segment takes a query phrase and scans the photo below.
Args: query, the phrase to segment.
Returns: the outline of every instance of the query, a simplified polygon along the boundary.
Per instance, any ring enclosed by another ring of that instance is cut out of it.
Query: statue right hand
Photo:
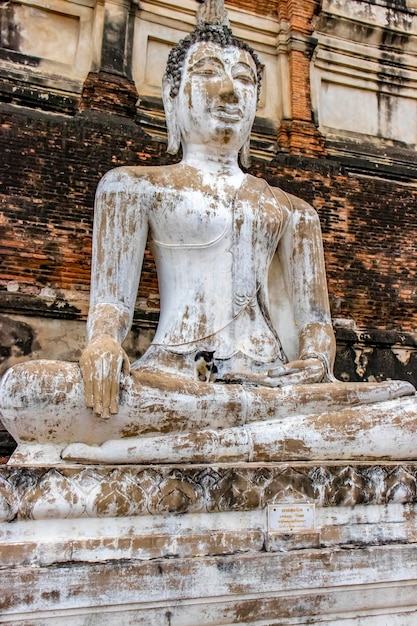
[[[109,335],[101,335],[91,340],[82,354],[80,361],[80,366],[84,382],[86,407],[93,408],[95,413],[106,419],[112,414],[117,414],[118,411],[121,373],[128,374],[130,370],[130,364],[127,355],[118,342]]]

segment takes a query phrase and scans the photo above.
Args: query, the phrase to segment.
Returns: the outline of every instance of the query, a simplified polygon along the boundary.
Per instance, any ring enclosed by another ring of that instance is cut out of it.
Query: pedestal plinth
[[[1,467],[0,477],[1,624],[128,625],[138,624],[196,626],[231,624],[332,624],[377,626],[409,626],[417,624],[417,463],[326,463],[186,465],[120,466]]]

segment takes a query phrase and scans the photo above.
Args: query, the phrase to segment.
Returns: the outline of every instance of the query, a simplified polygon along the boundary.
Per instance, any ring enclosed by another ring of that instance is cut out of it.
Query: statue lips
[[[214,116],[222,121],[229,122],[238,122],[242,120],[243,115],[241,110],[239,107],[227,105],[220,105],[212,109],[212,113]]]

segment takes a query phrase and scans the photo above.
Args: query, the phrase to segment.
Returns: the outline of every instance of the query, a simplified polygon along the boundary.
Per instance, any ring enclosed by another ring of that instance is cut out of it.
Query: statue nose
[[[222,80],[221,85],[219,91],[219,95],[223,97],[223,99],[227,99],[228,102],[237,102],[237,97],[233,80],[230,76],[224,76]]]

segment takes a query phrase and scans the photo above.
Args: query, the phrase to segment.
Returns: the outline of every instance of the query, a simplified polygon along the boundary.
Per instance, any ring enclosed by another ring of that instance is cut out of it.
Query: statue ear
[[[180,147],[180,133],[177,114],[176,99],[171,96],[172,80],[164,74],[162,85],[162,94],[165,113],[168,136],[168,143],[167,152],[173,155],[177,154]]]
[[[251,164],[250,147],[250,134],[247,139],[243,145],[240,151],[240,161],[241,165],[245,168],[249,168]]]

